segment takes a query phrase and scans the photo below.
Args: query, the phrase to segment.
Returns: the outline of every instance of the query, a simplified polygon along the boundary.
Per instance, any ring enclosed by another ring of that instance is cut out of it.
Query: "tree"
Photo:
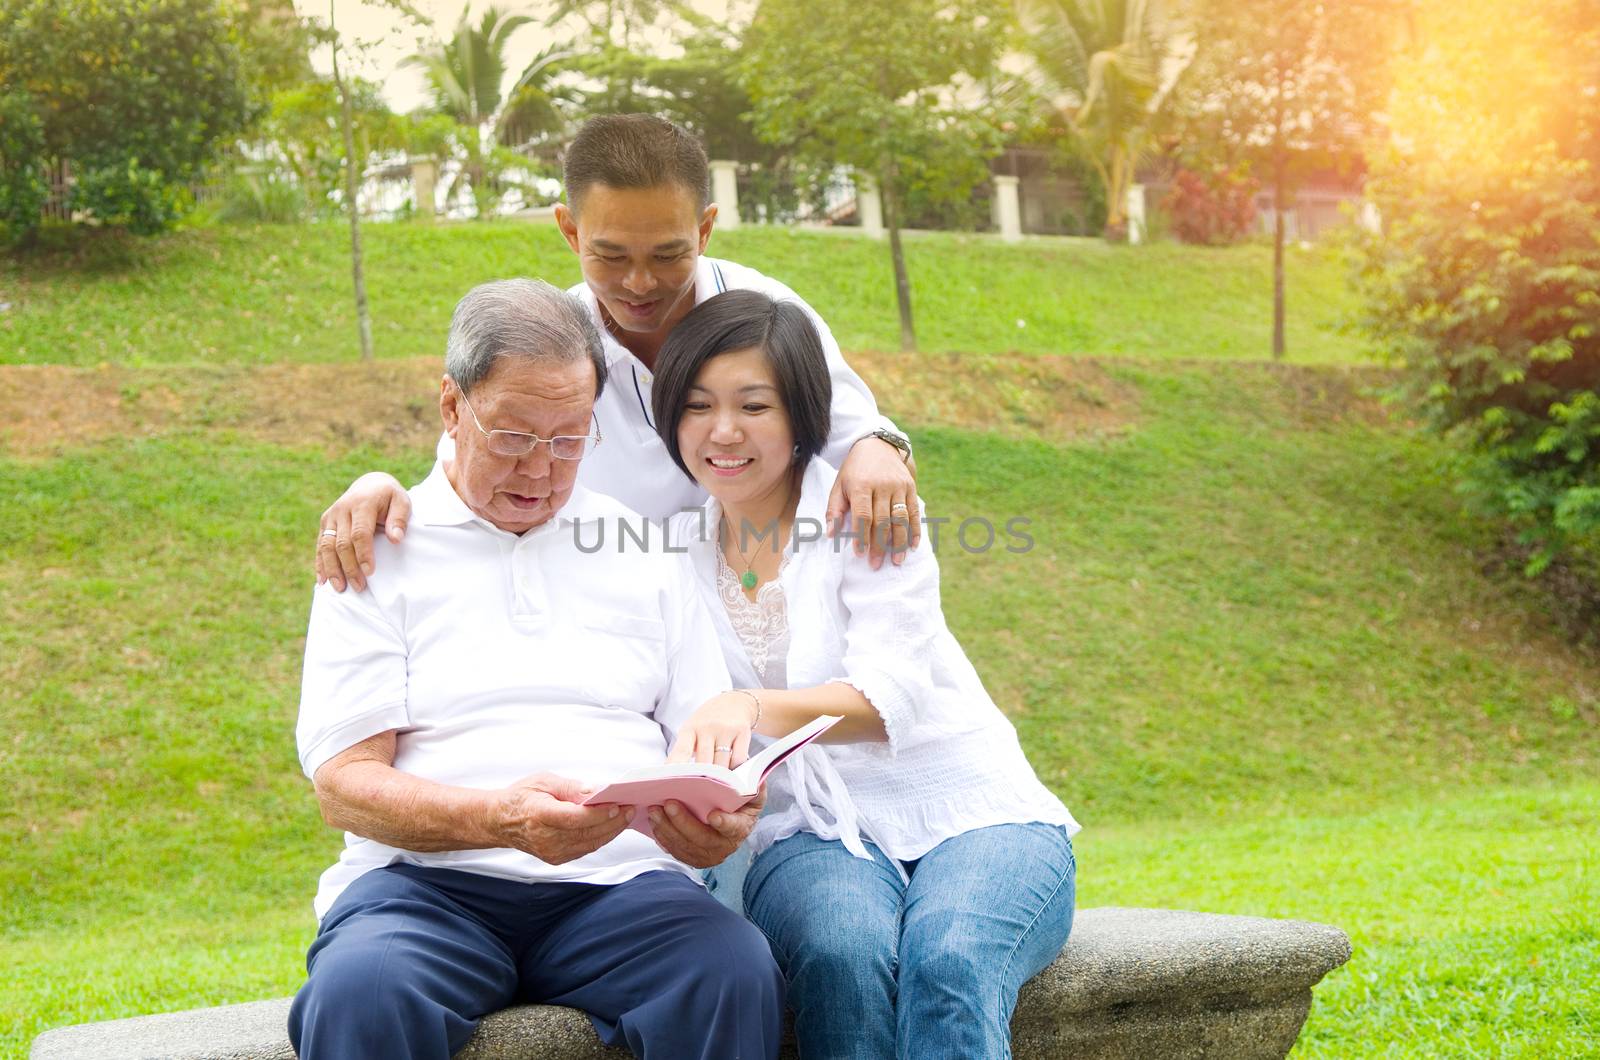
[[[1126,202],[1140,162],[1147,154],[1153,128],[1193,50],[1191,37],[1166,0],[1017,0],[1017,8],[1031,65],[1030,78],[1036,91],[1053,101],[1100,178],[1107,204],[1106,239],[1123,240],[1127,233]]]
[[[560,135],[566,128],[575,95],[571,89],[560,83],[561,76],[569,71],[572,53],[559,44],[551,43],[534,56],[515,82],[494,124],[496,141],[507,147],[516,147],[540,140],[549,140]]]
[[[609,45],[573,58],[565,68],[582,79],[565,93],[565,105],[586,116],[647,111],[667,118],[696,134],[711,158],[745,163],[747,175],[740,185],[740,201],[759,204],[768,220],[792,215],[799,199],[792,185],[796,172],[790,146],[763,141],[751,121],[753,103],[739,76],[741,44],[721,29],[705,29],[681,40],[682,54],[671,57],[642,54]]]
[[[344,182],[346,159],[343,135],[342,97],[332,78],[311,80],[277,91],[271,98],[268,113],[256,128],[255,140],[289,170],[302,201],[302,215],[318,218],[342,210],[342,194],[334,194]],[[408,149],[412,140],[410,122],[390,111],[373,83],[346,75],[342,78],[352,104],[352,130],[358,168],[364,170],[374,154],[393,154]]]
[[[256,110],[263,114],[273,95],[315,78],[309,55],[316,44],[316,34],[311,23],[298,17],[291,0],[226,0],[241,53],[242,74]]]
[[[1387,90],[1388,64],[1410,0],[1197,0],[1194,18],[1198,54],[1181,92],[1182,128],[1191,150],[1231,168],[1242,163],[1265,173],[1274,193],[1273,356],[1280,359],[1285,353],[1284,216],[1307,173],[1316,168],[1359,166],[1366,143],[1379,132],[1377,122]]]
[[[335,0],[329,0],[329,24],[332,78],[341,103],[340,124],[344,148],[346,181],[345,202],[351,230],[353,288],[356,306],[361,359],[370,362],[373,358],[372,332],[364,274],[364,254],[360,224],[359,193],[361,169],[355,149],[352,92],[341,75],[339,63],[340,43],[335,22]]]
[[[752,100],[757,131],[767,142],[783,145],[822,169],[844,164],[874,179],[881,191],[891,252],[903,350],[916,349],[911,296],[901,237],[903,197],[913,187],[927,193],[963,199],[987,175],[986,160],[998,151],[998,132],[985,108],[964,104],[960,93],[972,93],[996,61],[1005,28],[1004,7],[996,0],[904,0],[892,4],[862,3],[857,0],[763,0],[745,37],[744,85]]]
[[[75,178],[70,208],[142,233],[159,231],[177,217],[183,186],[253,117],[228,10],[213,0],[0,0],[0,94],[12,99],[7,109],[27,110],[38,127],[44,154],[32,162],[69,159]],[[26,212],[27,197],[8,197],[13,213],[5,220],[24,234],[38,225],[38,212]]]
[[[631,51],[635,35],[655,25],[663,14],[676,15],[694,22],[699,21],[689,5],[671,0],[556,0],[546,24],[552,26],[571,17],[582,23],[591,39],[597,42],[616,41],[623,51]]]
[[[1462,486],[1481,509],[1511,522],[1534,575],[1563,554],[1592,566],[1600,557],[1600,92],[1600,20],[1595,20],[1593,0],[1511,0],[1467,10],[1441,0],[1426,0],[1417,15],[1419,40],[1400,59],[1390,113],[1393,146],[1375,161],[1369,192],[1385,218],[1384,231],[1359,237],[1366,329],[1401,367],[1394,396],[1425,424],[1463,443]]]
[[[488,214],[505,190],[510,172],[534,168],[524,158],[502,147],[513,125],[559,126],[553,106],[545,108],[540,97],[541,79],[566,54],[549,48],[539,54],[507,92],[504,88],[508,72],[507,49],[511,35],[534,20],[530,16],[508,14],[491,5],[474,26],[464,10],[449,40],[429,46],[406,61],[425,70],[438,112],[451,116],[458,126],[455,142],[463,157],[460,173],[446,193],[452,200],[464,186],[471,192],[478,214]]]
[[[0,235],[5,237],[0,243],[10,240],[13,230],[19,234],[31,232],[48,197],[48,188],[44,182],[41,161],[45,156],[45,141],[43,125],[31,96],[23,91],[0,92]]]

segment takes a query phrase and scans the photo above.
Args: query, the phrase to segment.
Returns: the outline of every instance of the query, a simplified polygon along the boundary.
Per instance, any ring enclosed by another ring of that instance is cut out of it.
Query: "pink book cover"
[[[676,799],[704,822],[712,811],[732,812],[755,798],[770,772],[793,753],[842,720],[839,716],[823,715],[776,741],[735,769],[704,763],[674,763],[642,768],[621,776],[587,797],[584,804],[619,804],[637,807],[630,827],[653,838],[647,809]]]

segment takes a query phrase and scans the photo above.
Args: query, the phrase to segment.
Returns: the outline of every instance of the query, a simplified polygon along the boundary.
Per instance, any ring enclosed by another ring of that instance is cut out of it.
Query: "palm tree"
[[[1033,67],[1035,87],[1051,98],[1103,183],[1107,205],[1106,238],[1120,239],[1126,236],[1126,201],[1138,164],[1145,155],[1150,129],[1193,53],[1192,40],[1172,11],[1169,0],[1015,0]]]
[[[420,66],[426,73],[437,110],[456,121],[465,158],[462,169],[446,195],[453,200],[464,180],[477,200],[480,214],[509,167],[517,161],[501,145],[560,128],[563,120],[555,104],[559,94],[548,82],[569,54],[549,45],[534,58],[507,92],[503,90],[508,69],[507,44],[513,33],[536,20],[528,16],[506,13],[491,4],[474,27],[464,11],[448,41],[435,44],[408,58],[404,65]]]
[[[510,91],[495,121],[496,140],[509,147],[514,147],[538,138],[558,133],[565,127],[567,118],[562,105],[574,103],[574,91],[555,83],[556,76],[567,71],[575,52],[552,43],[535,56],[524,70]]]
[[[634,33],[647,28],[656,22],[664,11],[681,16],[692,11],[687,5],[668,0],[557,0],[547,19],[547,25],[553,25],[569,17],[575,17],[585,25],[594,39],[609,40],[620,31],[620,46],[625,50],[631,50]]]

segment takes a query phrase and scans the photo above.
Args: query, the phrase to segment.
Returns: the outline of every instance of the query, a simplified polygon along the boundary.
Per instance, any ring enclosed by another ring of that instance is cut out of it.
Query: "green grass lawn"
[[[1113,360],[1104,366],[1134,405],[1126,428],[1054,443],[918,423],[914,411],[884,403],[915,431],[929,511],[954,518],[1026,519],[1036,547],[1023,554],[942,547],[947,615],[996,698],[1015,720],[1038,771],[1087,826],[1078,841],[1083,905],[1133,904],[1322,919],[1351,933],[1356,957],[1321,987],[1299,1050],[1306,1057],[1575,1057],[1600,1053],[1592,984],[1600,974],[1595,835],[1600,824],[1600,661],[1564,644],[1526,586],[1484,577],[1478,557],[1488,535],[1462,517],[1430,444],[1376,423],[1347,401],[1349,374],[1335,369]],[[288,994],[299,984],[316,876],[338,851],[296,766],[292,737],[316,513],[359,470],[382,464],[415,481],[431,458],[422,446],[328,454],[184,421],[163,432],[0,462],[0,833],[13,838],[0,865],[0,1053],[19,1056],[38,1031],[64,1023]]]
[[[357,354],[346,228],[331,225],[197,228],[154,240],[98,239],[67,251],[0,257],[0,299],[14,304],[0,315],[0,363],[51,364],[326,361],[353,360]],[[1096,239],[1054,239],[1009,246],[987,237],[930,233],[906,241],[921,349],[932,352],[1039,352],[1159,358],[1266,359],[1270,352],[1270,249],[1263,247],[1110,246]],[[365,230],[368,287],[378,356],[408,357],[437,351],[455,301],[474,283],[527,274],[565,286],[580,279],[575,259],[550,223],[500,222],[454,225],[370,224]],[[787,283],[825,315],[844,349],[898,349],[899,337],[887,245],[847,234],[749,227],[713,236],[711,253],[749,264]],[[1367,356],[1362,343],[1339,329],[1354,307],[1343,266],[1326,251],[1289,249],[1289,359],[1299,362],[1351,362]]]

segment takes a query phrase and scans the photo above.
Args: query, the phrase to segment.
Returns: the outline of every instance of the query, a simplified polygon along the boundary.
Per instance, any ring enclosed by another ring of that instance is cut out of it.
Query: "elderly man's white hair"
[[[446,372],[466,394],[491,372],[497,357],[516,356],[558,365],[589,358],[596,372],[596,399],[605,386],[607,373],[601,337],[585,305],[577,298],[539,280],[520,278],[487,282],[473,288],[457,303],[451,320],[445,360]]]

